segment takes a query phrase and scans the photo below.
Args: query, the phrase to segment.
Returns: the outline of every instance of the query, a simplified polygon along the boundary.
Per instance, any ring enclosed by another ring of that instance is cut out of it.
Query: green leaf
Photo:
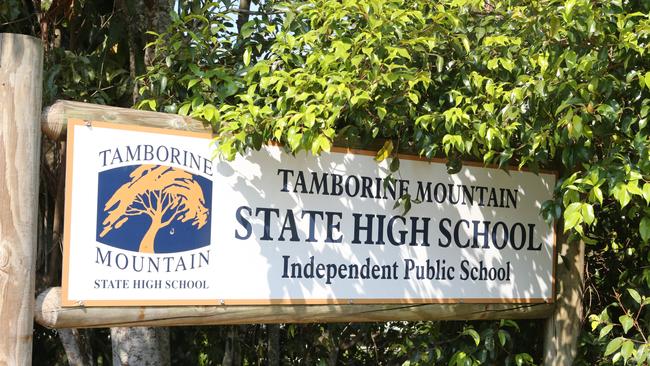
[[[503,330],[499,330],[498,333],[499,343],[500,341],[501,346],[505,346],[507,338],[507,332]]]
[[[398,157],[394,157],[391,162],[389,168],[391,172],[396,172],[398,169],[399,171],[400,161]]]
[[[571,214],[580,211],[582,207],[582,203],[580,202],[576,202],[569,204],[566,208],[565,213],[570,215]]]
[[[187,89],[190,89],[195,85],[201,81],[201,79],[199,78],[192,78],[194,79],[190,79],[187,86]]]
[[[375,161],[380,162],[384,160],[389,156],[390,156],[393,150],[393,141],[391,140],[386,140],[383,146],[378,152],[375,157]]]
[[[204,76],[204,72],[201,70],[199,68],[196,64],[189,64],[188,68],[189,67],[193,74],[199,77],[203,77]]]
[[[254,32],[255,28],[255,24],[253,21],[249,21],[245,23],[244,23],[242,27],[241,28],[240,34],[242,38],[247,38]]]
[[[626,314],[619,317],[619,321],[621,324],[623,328],[624,333],[625,335],[634,324],[634,320],[628,315]]]
[[[637,180],[630,180],[626,186],[629,193],[634,195],[638,195],[642,196],[643,195],[643,191],[639,187],[638,185],[639,181]]]
[[[641,304],[642,300],[641,296],[640,295],[637,290],[630,288],[627,289],[627,290],[631,297],[639,304]]]
[[[582,218],[580,214],[577,212],[575,212],[568,214],[565,211],[564,218],[564,232],[565,232],[576,227],[578,224],[582,222]]]
[[[632,355],[634,351],[634,343],[630,340],[625,340],[621,348],[621,354],[625,361],[627,361]]]
[[[383,107],[378,107],[377,109],[377,113],[380,120],[381,121],[383,121],[384,117],[385,117],[387,112],[385,108]]]
[[[197,95],[197,96],[193,98],[192,103],[191,102],[192,109],[196,110],[202,106],[204,102],[203,98],[199,95]]]
[[[334,49],[334,55],[336,59],[347,59],[349,56],[349,51],[351,47],[351,44],[343,42],[343,41],[338,40],[331,43]]]
[[[360,91],[362,92],[355,93],[355,95],[350,98],[350,102],[352,106],[353,105],[361,104],[372,99],[368,92],[366,91]]]
[[[164,75],[161,79],[160,84],[160,89],[163,94],[166,90],[168,82],[168,78],[165,76]]]
[[[500,58],[499,61],[500,64],[509,72],[511,72],[513,69],[515,64],[514,63],[512,60],[504,58]]]
[[[627,189],[627,185],[623,183],[619,182],[614,187],[611,191],[613,197],[618,201],[621,206],[621,207],[625,207],[631,201],[631,197]]]
[[[580,202],[574,202],[569,205],[566,209],[564,213],[564,230],[565,232],[573,228],[584,221],[582,210],[583,204]]]
[[[293,127],[288,130],[287,135],[287,141],[292,151],[296,151],[300,146],[303,137],[302,133],[298,132],[298,128],[294,127]]]
[[[312,153],[317,154],[321,151],[330,152],[331,146],[331,141],[326,136],[321,134],[317,138],[314,143],[314,146],[317,146],[317,148],[312,147]]]
[[[480,336],[476,330],[469,328],[467,329],[465,329],[462,334],[464,335],[468,335],[472,337],[476,346],[478,346],[480,342]]]
[[[467,362],[465,362],[469,359],[470,361],[470,366],[471,364],[471,359],[472,358],[468,358],[468,354],[462,351],[457,351],[451,358],[448,364],[450,366],[465,366]]]
[[[203,111],[204,118],[208,121],[212,121],[212,120],[217,112],[217,110],[215,106],[211,104],[207,104],[209,105],[206,105]]]
[[[612,340],[607,344],[604,355],[606,356],[610,355],[618,350],[621,346],[625,339],[625,338],[621,337],[617,337]]]
[[[591,323],[591,330],[594,331],[602,322],[597,314],[591,314],[589,317],[589,319]]]
[[[582,206],[581,210],[582,216],[583,219],[586,224],[591,225],[595,220],[595,216],[593,207],[591,204],[584,203]]]
[[[515,355],[515,361],[517,366],[529,365],[534,363],[532,356],[526,353],[522,353]]]
[[[249,66],[251,59],[251,48],[249,47],[247,47],[244,52],[243,57],[244,64],[245,66]]]
[[[643,344],[636,349],[635,356],[635,361],[639,364],[643,364],[644,362],[648,357],[648,344]]]
[[[601,339],[607,335],[612,330],[614,325],[613,324],[609,324],[601,328],[599,335],[599,339]]]
[[[516,331],[520,331],[519,325],[513,320],[507,319],[503,319],[501,320],[500,321],[500,326],[503,327],[508,327],[518,330]]]
[[[602,206],[603,200],[603,195],[602,190],[598,187],[594,186],[590,192],[590,200],[592,201],[597,200]]]
[[[398,55],[409,60],[411,60],[411,57],[408,51],[409,50],[407,50],[403,48],[396,48],[396,51]]]
[[[460,36],[462,43],[462,44],[466,52],[469,53],[471,49],[470,45],[469,40],[466,35],[462,35]]]
[[[569,68],[573,68],[575,66],[577,57],[576,53],[572,50],[569,50],[564,54],[566,63]]]
[[[650,183],[644,183],[643,188],[643,196],[646,201],[647,205],[648,204],[650,203]]]
[[[489,70],[494,70],[498,67],[498,63],[499,59],[498,58],[494,58],[489,60],[488,59],[487,66]]]
[[[650,238],[650,217],[645,216],[647,217],[643,217],[641,221],[640,220],[639,232],[643,241],[647,243]]]
[[[186,103],[182,105],[181,106],[178,111],[178,114],[187,116],[189,114],[189,110],[191,106],[190,103]]]
[[[436,66],[438,73],[442,73],[444,65],[444,59],[442,56],[438,55],[437,57]]]

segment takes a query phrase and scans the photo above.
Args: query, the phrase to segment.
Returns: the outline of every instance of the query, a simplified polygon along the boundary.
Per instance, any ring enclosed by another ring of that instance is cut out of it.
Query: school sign
[[[392,180],[386,163],[376,164],[372,152],[339,150],[317,157],[303,154],[293,157],[278,146],[268,146],[228,162],[212,159],[211,135],[75,120],[68,121],[68,159],[63,287],[64,306],[233,304],[427,303],[444,302],[541,302],[553,300],[555,239],[554,229],[538,215],[542,203],[552,197],[555,174],[500,170],[467,164],[458,174],[448,175],[444,163],[403,157],[399,172]],[[394,204],[407,193],[417,203],[406,214]]]

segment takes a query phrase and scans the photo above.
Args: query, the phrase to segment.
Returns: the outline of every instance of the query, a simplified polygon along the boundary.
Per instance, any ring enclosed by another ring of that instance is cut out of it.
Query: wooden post
[[[556,308],[545,324],[544,347],[544,365],[548,366],[565,365],[572,365],[577,353],[578,337],[582,328],[583,310],[583,304],[584,259],[585,247],[584,242],[568,243],[566,236],[558,245],[558,263],[556,269]]]
[[[0,201],[2,205],[0,212],[0,328],[2,332],[0,339],[0,365],[31,365],[34,301],[35,258],[37,234],[38,193],[40,152],[40,118],[42,106],[42,85],[43,51],[40,40],[24,35],[0,33]]]

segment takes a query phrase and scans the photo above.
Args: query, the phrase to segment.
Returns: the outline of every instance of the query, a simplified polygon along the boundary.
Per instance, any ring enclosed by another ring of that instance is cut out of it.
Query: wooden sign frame
[[[544,339],[544,365],[570,364],[576,355],[578,335],[583,318],[584,243],[568,243],[566,235],[557,239],[554,269],[556,274],[555,295],[556,302],[535,304],[438,304],[392,305],[282,305],[232,306],[222,305],[182,307],[101,307],[87,308],[82,305],[63,308],[61,304],[61,288],[57,287],[45,290],[37,298],[35,308],[35,320],[42,325],[51,328],[83,328],[125,326],[171,326],[225,324],[325,322],[371,322],[415,320],[419,321],[521,319],[546,319]],[[59,101],[43,110],[42,127],[44,133],[54,140],[65,139],[68,118],[77,118],[85,120],[104,120],[116,123],[126,120],[137,120],[144,126],[210,133],[210,129],[198,121],[183,116],[68,101]],[[559,253],[564,262],[558,266]]]
[[[458,298],[452,297],[398,298],[394,297],[388,298],[375,297],[367,298],[314,298],[302,299],[298,298],[282,299],[239,299],[230,297],[226,299],[186,299],[178,300],[162,299],[158,300],[150,299],[125,300],[71,299],[69,295],[69,269],[71,218],[73,182],[72,180],[74,165],[73,161],[74,153],[75,126],[87,127],[90,131],[94,128],[104,128],[149,133],[155,133],[204,139],[211,139],[211,134],[204,132],[153,129],[149,127],[129,124],[119,124],[71,118],[68,121],[68,173],[66,181],[66,210],[64,242],[63,306],[75,306],[81,304],[85,306],[149,306],[208,305],[222,304],[235,305],[263,305],[284,304],[305,305],[342,304],[383,304],[472,303],[542,303],[553,302],[555,291],[555,266],[551,260],[552,269],[550,295],[546,297],[508,298],[467,297]],[[376,153],[372,151],[334,148],[334,153],[353,154],[368,157],[374,157]],[[419,161],[428,161],[420,157],[407,155],[400,155],[402,161]],[[555,232],[552,227],[552,252],[551,256],[555,256],[556,246]],[[466,165],[480,169],[486,168],[481,164],[471,162]],[[440,159],[435,159],[433,163],[445,163]],[[556,175],[551,172],[543,172],[543,174]],[[502,174],[503,172],[495,169],[494,172]]]

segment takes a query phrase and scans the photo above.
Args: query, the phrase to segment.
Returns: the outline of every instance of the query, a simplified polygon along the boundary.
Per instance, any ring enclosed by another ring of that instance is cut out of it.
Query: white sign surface
[[[211,160],[214,149],[207,135],[93,122],[91,127],[73,119],[68,126],[69,143],[64,278],[64,305],[260,304],[479,302],[534,302],[553,301],[555,230],[538,215],[543,202],[551,198],[556,177],[552,174],[502,170],[466,165],[458,174],[448,175],[444,163],[403,157],[394,181],[388,180],[389,172],[386,161],[378,165],[370,152],[335,151],[318,157],[302,154],[294,157],[275,146],[267,146],[230,162]],[[416,203],[405,215],[402,208],[392,209],[399,198],[407,193]]]

